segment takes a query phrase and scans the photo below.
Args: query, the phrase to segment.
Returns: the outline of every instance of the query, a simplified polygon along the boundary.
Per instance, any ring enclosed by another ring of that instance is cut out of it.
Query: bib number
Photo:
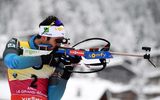
[[[38,77],[34,74],[32,74],[31,77],[33,79],[31,83],[30,87],[35,88],[37,88],[37,86],[36,82],[38,81]]]

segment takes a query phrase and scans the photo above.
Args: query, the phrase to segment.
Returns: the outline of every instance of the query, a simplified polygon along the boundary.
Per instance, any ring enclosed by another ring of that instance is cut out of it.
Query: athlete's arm
[[[41,58],[42,57],[36,56],[31,56],[33,57],[29,56],[20,56],[16,54],[12,53],[7,54],[4,58],[4,64],[9,68],[18,69],[22,69],[34,66],[36,67],[40,67],[42,63]]]
[[[22,51],[19,47],[19,43],[17,39],[13,38],[7,43],[4,53],[3,54],[4,65],[5,64],[8,68],[21,69],[26,68],[34,66],[40,67],[42,63],[41,58],[40,56],[31,56],[33,57],[29,56],[21,56],[19,55],[23,52]]]

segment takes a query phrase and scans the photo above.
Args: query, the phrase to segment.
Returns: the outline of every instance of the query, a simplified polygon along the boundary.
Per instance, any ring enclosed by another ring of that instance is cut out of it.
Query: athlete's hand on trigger
[[[60,59],[63,64],[67,65],[76,64],[80,62],[82,58],[81,57],[76,55],[74,56],[67,55],[63,55]]]
[[[51,66],[56,66],[59,62],[60,61],[59,58],[63,55],[59,53],[55,53],[56,50],[54,50],[49,54],[45,55],[41,55],[42,64],[47,64]]]

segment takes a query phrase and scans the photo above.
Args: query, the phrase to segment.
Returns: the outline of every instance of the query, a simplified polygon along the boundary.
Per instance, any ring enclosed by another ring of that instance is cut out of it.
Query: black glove
[[[54,54],[49,53],[51,54],[45,55],[41,55],[42,64],[49,64],[53,55]]]
[[[65,65],[76,64],[80,62],[82,58],[81,57],[76,55],[72,56],[68,55],[62,55],[62,58],[61,56],[60,61]]]
[[[42,64],[49,64],[51,66],[57,66],[58,65],[60,61],[60,57],[63,55],[59,53],[56,53],[57,49],[57,48],[53,50],[50,54],[46,55],[41,55]]]
[[[82,58],[80,57],[82,56],[75,56],[77,55],[73,56],[70,56],[66,55],[68,56],[63,55],[61,58],[61,62],[65,65],[69,65],[70,66],[65,66],[63,74],[61,77],[62,78],[66,80],[68,80],[70,77],[72,72],[68,71],[69,70],[73,70],[74,68],[74,67],[70,65],[72,64],[76,64],[80,62]]]
[[[71,72],[74,68],[75,67],[70,64],[76,64],[80,62],[82,58],[80,56],[76,56],[75,54],[75,56],[63,55],[60,60],[62,62],[60,63],[63,67],[65,66],[63,73],[61,77],[63,79],[68,80],[70,77],[72,73],[73,72]],[[66,67],[65,65],[66,65],[67,65]],[[62,67],[61,66],[61,68],[62,68]],[[69,70],[70,70],[70,71],[69,72]]]

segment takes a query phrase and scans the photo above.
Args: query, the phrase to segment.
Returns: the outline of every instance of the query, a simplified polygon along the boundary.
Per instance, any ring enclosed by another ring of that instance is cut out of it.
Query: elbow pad
[[[12,38],[11,41],[10,39],[8,43],[7,41],[6,47],[3,53],[3,59],[7,54],[12,53],[19,55],[23,54],[23,50],[20,48],[20,44],[18,40],[16,38]]]

